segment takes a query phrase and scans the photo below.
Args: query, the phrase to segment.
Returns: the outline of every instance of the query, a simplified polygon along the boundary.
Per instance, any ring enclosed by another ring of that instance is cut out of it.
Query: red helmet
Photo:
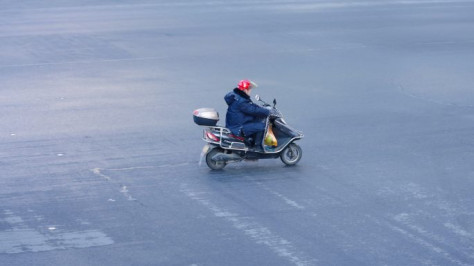
[[[241,90],[245,90],[257,87],[257,85],[253,82],[249,80],[241,80],[238,84],[238,88]]]

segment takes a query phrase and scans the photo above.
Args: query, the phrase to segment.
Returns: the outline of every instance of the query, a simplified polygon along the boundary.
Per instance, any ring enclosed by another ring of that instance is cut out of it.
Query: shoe
[[[275,150],[275,146],[266,146],[265,149],[265,151],[270,152],[274,152]]]

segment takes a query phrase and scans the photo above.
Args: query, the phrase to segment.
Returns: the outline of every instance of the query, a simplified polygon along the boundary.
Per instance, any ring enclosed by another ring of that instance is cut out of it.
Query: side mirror
[[[275,107],[277,102],[275,98],[273,101],[273,104]]]
[[[255,99],[258,101],[260,101],[260,97],[257,93],[257,95],[255,95]]]

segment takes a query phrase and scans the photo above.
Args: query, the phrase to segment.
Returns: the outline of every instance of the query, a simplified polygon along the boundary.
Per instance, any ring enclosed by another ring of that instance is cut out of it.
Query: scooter
[[[302,156],[302,150],[300,146],[294,142],[303,138],[303,133],[289,126],[284,119],[282,114],[276,107],[276,99],[273,100],[273,106],[265,102],[256,94],[255,99],[259,102],[261,102],[263,107],[270,109],[270,115],[265,119],[266,127],[262,143],[263,150],[256,145],[252,145],[253,140],[233,135],[230,130],[224,127],[217,125],[219,118],[218,112],[212,108],[202,108],[198,109],[193,112],[193,118],[195,123],[200,126],[207,126],[203,131],[203,140],[208,143],[202,149],[200,164],[204,157],[207,165],[213,170],[219,170],[224,168],[228,163],[246,160],[271,159],[279,157],[284,164],[290,166],[296,165],[300,160]]]

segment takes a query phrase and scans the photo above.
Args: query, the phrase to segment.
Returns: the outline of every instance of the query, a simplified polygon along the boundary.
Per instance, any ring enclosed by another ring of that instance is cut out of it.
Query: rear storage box
[[[193,112],[193,117],[194,121],[197,125],[204,126],[216,126],[217,123],[219,119],[219,115],[217,111],[215,109],[211,108],[199,108]]]

